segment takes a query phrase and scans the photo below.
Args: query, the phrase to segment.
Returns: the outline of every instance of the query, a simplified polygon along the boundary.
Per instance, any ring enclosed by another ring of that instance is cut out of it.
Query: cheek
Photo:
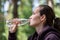
[[[40,24],[40,20],[36,20],[38,19],[34,20],[31,20],[30,25],[31,26],[35,26]]]
[[[34,16],[31,21],[30,24],[34,26],[34,25],[38,25],[40,22],[39,16]]]
[[[39,18],[38,20],[37,18],[34,22],[35,24],[39,24],[40,22]]]

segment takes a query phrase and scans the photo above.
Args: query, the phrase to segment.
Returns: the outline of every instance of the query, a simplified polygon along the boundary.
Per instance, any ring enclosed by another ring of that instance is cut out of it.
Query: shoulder
[[[51,27],[47,29],[44,34],[46,34],[44,36],[44,40],[60,40],[60,36],[59,32],[55,29]]]
[[[28,40],[31,40],[32,39],[32,35],[31,34],[28,38]]]
[[[60,40],[60,39],[56,34],[52,33],[48,35],[45,37],[45,40]]]

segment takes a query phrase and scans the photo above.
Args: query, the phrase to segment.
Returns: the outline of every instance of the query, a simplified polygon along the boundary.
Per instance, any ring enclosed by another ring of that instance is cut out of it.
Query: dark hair
[[[55,18],[54,23],[54,28],[56,28],[59,32],[60,30],[60,18]]]
[[[53,21],[55,18],[55,14],[52,8],[47,5],[39,5],[40,9],[41,7],[40,12],[41,17],[43,14],[46,15],[46,21],[45,25],[53,26],[51,25],[53,25]]]

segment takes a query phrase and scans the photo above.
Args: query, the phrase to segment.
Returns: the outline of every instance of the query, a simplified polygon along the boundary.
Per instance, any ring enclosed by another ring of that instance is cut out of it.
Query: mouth
[[[33,18],[29,18],[29,25],[31,23],[31,19]]]

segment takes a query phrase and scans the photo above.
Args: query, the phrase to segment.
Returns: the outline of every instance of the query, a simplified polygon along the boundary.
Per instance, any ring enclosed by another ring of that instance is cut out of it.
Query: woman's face
[[[41,22],[41,17],[39,12],[40,8],[38,6],[33,12],[31,16],[30,17],[30,26],[36,26],[40,24]]]

